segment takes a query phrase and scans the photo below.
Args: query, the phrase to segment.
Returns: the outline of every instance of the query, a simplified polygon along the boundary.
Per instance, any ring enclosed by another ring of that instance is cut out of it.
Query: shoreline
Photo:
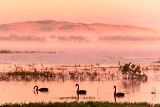
[[[44,102],[38,102],[22,103],[9,103],[3,104],[0,106],[4,107],[2,106],[7,107],[5,106],[10,107],[21,107],[28,106],[37,107],[41,106],[46,107],[50,106],[59,107],[65,107],[63,106],[68,107],[159,107],[160,105],[160,104],[154,104],[146,102],[133,102],[135,103],[131,102],[118,102],[120,103],[111,102],[105,101],[107,102],[99,101],[91,101],[83,102],[79,102],[73,101],[75,102],[46,102],[48,103]]]

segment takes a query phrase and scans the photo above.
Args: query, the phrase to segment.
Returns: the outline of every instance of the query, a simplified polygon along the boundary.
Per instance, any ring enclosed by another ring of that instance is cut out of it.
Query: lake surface
[[[29,48],[29,50],[25,45],[23,48],[23,45],[16,48],[16,46],[14,47],[3,47],[5,46],[0,47],[0,48],[8,50],[18,50],[16,49],[23,50],[27,50],[32,51],[32,50],[36,51],[53,52],[57,52],[55,53],[22,53],[4,54],[0,54],[0,63],[3,64],[11,63],[12,64],[52,64],[57,65],[55,64],[62,65],[67,65],[72,64],[70,65],[77,64],[96,64],[98,63],[102,65],[109,66],[114,66],[118,64],[118,62],[125,63],[131,62],[137,64],[144,65],[148,65],[155,64],[153,63],[160,60],[160,44],[87,44],[71,45],[67,44],[61,45],[58,48],[57,45],[39,45],[35,48],[34,46]]]
[[[1,104],[9,102],[17,103],[23,102],[27,102],[25,103],[32,102],[36,102],[43,101],[47,102],[50,101],[54,102],[73,101],[108,101],[115,102],[113,85],[117,85],[117,91],[123,92],[125,93],[125,97],[121,98],[116,98],[116,102],[140,102],[159,103],[160,101],[160,94],[159,89],[160,91],[159,82],[160,81],[150,81],[146,82],[134,81],[129,81],[119,80],[117,81],[113,81],[93,82],[75,82],[71,81],[63,82],[18,82],[14,81],[10,82],[0,82],[1,87],[0,91],[1,99],[0,97],[1,103]],[[36,84],[40,87],[45,87],[49,88],[49,92],[48,93],[44,93],[38,92],[38,94],[34,92],[33,88]],[[79,95],[79,99],[76,93],[77,87],[75,87],[75,83],[79,83],[80,87],[80,89],[84,89],[88,91],[86,95]],[[153,91],[157,93],[153,94],[152,93]]]
[[[149,77],[148,81],[133,81],[125,80],[127,81],[121,79],[112,81],[113,80],[107,81],[83,81],[85,82],[67,81],[63,82],[53,81],[48,82],[34,81],[27,82],[21,81],[0,81],[0,87],[1,85],[0,94],[0,99],[1,103],[14,102],[12,103],[19,102],[28,102],[51,101],[55,102],[68,101],[89,101],[87,100],[96,101],[108,101],[115,102],[115,99],[113,95],[114,91],[113,86],[115,85],[117,86],[117,90],[125,93],[125,98],[116,98],[116,102],[139,102],[160,103],[160,88],[159,84],[160,80],[160,71],[151,70],[146,72]],[[0,72],[6,72],[10,70],[10,66],[21,65],[25,66],[30,64],[41,65],[41,64],[50,66],[57,65],[73,65],[78,64],[82,65],[89,64],[94,64],[92,65],[98,64],[101,66],[117,66],[119,61],[121,64],[130,62],[144,66],[148,66],[159,65],[159,63],[154,63],[160,60],[160,45],[158,44],[115,44],[117,45],[111,44],[92,44],[88,45],[80,44],[79,45],[70,47],[70,45],[64,45],[57,47],[55,46],[41,45],[38,47],[33,47],[28,48],[31,50],[46,51],[44,52],[52,51],[56,51],[56,53],[20,53],[0,54]],[[49,87],[49,93],[34,93],[33,88],[36,84],[40,87]],[[87,95],[79,95],[79,99],[76,93],[77,87],[75,87],[76,82],[80,84],[80,89],[84,89],[87,90]],[[12,47],[1,46],[1,50],[2,49],[16,50],[16,46],[10,46]],[[23,48],[22,47],[18,49],[24,50],[28,50],[27,46]]]

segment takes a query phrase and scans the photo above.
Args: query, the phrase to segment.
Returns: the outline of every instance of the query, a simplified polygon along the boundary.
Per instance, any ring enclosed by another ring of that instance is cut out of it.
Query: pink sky
[[[26,21],[47,20],[68,21],[72,22],[91,23],[105,23],[109,24],[128,25],[141,26],[153,28],[160,29],[160,0],[0,0],[0,24],[18,22]]]

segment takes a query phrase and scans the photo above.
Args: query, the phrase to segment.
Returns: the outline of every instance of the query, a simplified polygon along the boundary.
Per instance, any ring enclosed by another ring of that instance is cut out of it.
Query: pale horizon
[[[73,106],[135,106],[156,106],[160,106],[160,51],[160,0],[78,0],[0,0],[0,73],[0,81],[1,87],[0,96],[0,106],[64,106],[68,107]]]
[[[80,1],[68,0],[67,1],[63,0],[50,0],[46,1],[40,0],[38,2],[31,0],[23,1],[19,0],[9,1],[4,1],[0,0],[0,8],[1,6],[0,15],[1,15],[0,24],[3,24],[19,22],[31,21],[46,20],[67,21],[74,23],[101,23],[117,25],[123,25],[138,26],[143,27],[152,28],[160,30],[160,12],[156,10],[160,9],[159,4],[160,6],[160,1],[154,0],[140,0],[142,1],[136,0],[104,0],[98,1],[84,0]]]

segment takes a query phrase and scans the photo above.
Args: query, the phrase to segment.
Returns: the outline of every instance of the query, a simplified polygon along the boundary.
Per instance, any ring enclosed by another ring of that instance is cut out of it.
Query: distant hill
[[[160,31],[155,29],[146,28],[133,26],[119,25],[113,25],[98,23],[89,24],[81,23],[74,23],[63,21],[43,20],[39,21],[31,21],[14,23],[8,24],[4,24],[0,25],[0,41],[31,41],[52,42],[92,42],[117,43],[119,42],[124,43],[128,42],[129,43],[153,43],[160,42]]]

